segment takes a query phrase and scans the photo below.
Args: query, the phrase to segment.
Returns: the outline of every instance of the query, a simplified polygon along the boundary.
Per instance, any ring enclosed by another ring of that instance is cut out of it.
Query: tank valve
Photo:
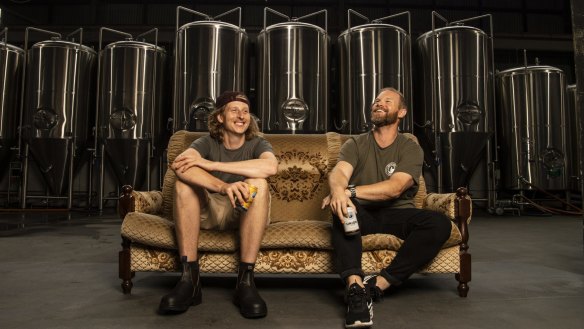
[[[302,125],[306,118],[309,110],[307,104],[303,100],[296,98],[290,98],[283,103],[281,107],[282,112],[287,122],[287,128],[291,130],[297,130],[302,129]]]

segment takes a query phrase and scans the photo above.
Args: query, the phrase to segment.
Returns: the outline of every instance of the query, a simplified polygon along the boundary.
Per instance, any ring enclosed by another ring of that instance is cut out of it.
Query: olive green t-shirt
[[[414,185],[402,194],[399,198],[383,201],[378,201],[358,200],[362,205],[371,206],[406,208],[414,207],[413,198],[417,192],[419,180],[422,170],[423,156],[423,152],[420,146],[412,140],[401,134],[398,134],[394,142],[389,146],[385,148],[381,148],[376,142],[372,132],[368,132],[357,136],[352,137],[345,142],[340,150],[339,160],[348,162],[353,168],[353,173],[350,179],[349,183],[357,186],[377,183],[388,179],[396,172],[401,172],[409,174],[414,179]]]
[[[273,152],[271,144],[263,138],[258,136],[255,137],[250,140],[246,140],[240,148],[232,150],[226,149],[224,145],[209,135],[206,135],[194,140],[190,147],[198,151],[202,157],[208,160],[218,162],[230,162],[243,161],[253,159],[258,159],[261,154],[265,152]],[[227,183],[231,183],[239,181],[243,181],[246,177],[217,171],[211,172],[211,174],[216,177]]]

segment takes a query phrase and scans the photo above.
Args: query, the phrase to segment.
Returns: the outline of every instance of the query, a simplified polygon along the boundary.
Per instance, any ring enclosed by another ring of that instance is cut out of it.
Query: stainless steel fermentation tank
[[[54,198],[67,198],[70,209],[72,200],[74,172],[87,150],[90,112],[95,89],[93,83],[95,79],[94,75],[96,51],[82,44],[83,30],[79,29],[65,37],[70,38],[75,34],[79,34],[79,42],[61,40],[61,34],[29,27],[25,31],[25,47],[26,59],[25,63],[26,85],[24,96],[21,126],[24,160],[21,206],[25,208],[27,197],[27,186],[29,163],[29,150],[45,180],[48,191],[53,195],[35,196],[29,197]],[[34,31],[52,35],[52,39],[38,42],[28,49],[29,31]],[[61,195],[67,190],[67,196]]]
[[[137,189],[151,189],[150,175],[151,162],[156,156],[160,156],[164,147],[165,124],[168,117],[163,114],[164,80],[164,71],[166,59],[166,51],[158,45],[158,29],[153,29],[134,37],[130,34],[107,28],[101,28],[99,38],[98,89],[97,116],[96,120],[98,129],[96,144],[97,155],[101,160],[99,186],[99,206],[101,210],[104,189],[106,157],[120,185],[130,185]],[[109,32],[125,38],[125,40],[113,42],[102,48],[103,36],[104,32]],[[141,41],[146,35],[154,35],[154,44]]]
[[[0,34],[2,41],[0,41],[0,180],[7,172],[8,166],[14,153],[11,149],[17,146],[18,138],[17,129],[19,122],[19,116],[21,87],[21,80],[24,55],[24,50],[8,43],[8,30],[6,27]]]
[[[493,142],[495,129],[494,124],[494,84],[492,36],[492,22],[491,15],[480,16],[449,23],[433,11],[432,20],[432,30],[420,36],[417,40],[418,79],[421,90],[416,98],[419,102],[415,112],[420,141],[425,151],[426,161],[435,180],[438,192],[452,191],[462,186],[468,186],[471,177],[479,162],[486,157],[488,175],[482,185],[488,188],[489,207],[494,207],[494,169],[493,160],[495,156]],[[490,27],[490,35],[477,28],[461,24],[478,19],[488,18]],[[447,27],[435,28],[435,16],[447,22]]]
[[[246,78],[246,67],[248,51],[248,35],[241,26],[241,8],[236,8],[213,18],[205,14],[182,7],[177,7],[176,20],[174,95],[174,110],[173,119],[174,130],[207,131],[207,116],[214,109],[216,98],[223,92],[227,90],[247,91]],[[179,26],[180,12],[187,12],[204,17],[205,21],[195,21]],[[216,20],[235,11],[239,12],[239,26]]]
[[[264,27],[258,37],[258,112],[262,131],[276,133],[313,133],[326,132],[328,128],[328,68],[329,41],[327,33],[327,11],[323,10],[298,18],[292,18],[266,7],[264,11]],[[298,21],[318,14],[324,14],[325,28]],[[289,21],[266,26],[267,12],[275,14]]]
[[[582,109],[578,110],[576,106],[577,89],[575,84],[567,86],[566,91],[566,123],[568,127],[567,132],[567,162],[568,184],[568,189],[581,192],[581,173],[580,158],[582,151],[582,146],[584,142],[578,140],[582,128],[578,126],[582,115]]]
[[[501,159],[501,176],[504,188],[512,190],[531,190],[537,187],[546,190],[565,190],[567,186],[566,161],[566,148],[565,95],[566,85],[563,71],[554,67],[537,65],[513,68],[497,73],[497,91],[498,107],[501,125],[499,142],[501,154],[506,154]]]
[[[412,132],[413,128],[411,48],[410,33],[410,13],[406,12],[376,19],[370,23],[368,18],[350,9],[347,14],[348,22],[348,28],[339,35],[338,42],[340,89],[340,112],[334,120],[336,129],[343,133],[354,134],[366,132],[372,128],[370,120],[371,106],[380,89],[387,87],[392,87],[402,92],[407,102],[408,114],[400,123],[400,132]],[[384,21],[398,17],[407,14],[407,31],[397,26],[381,23]],[[352,27],[351,22],[351,13],[366,20],[367,24]]]

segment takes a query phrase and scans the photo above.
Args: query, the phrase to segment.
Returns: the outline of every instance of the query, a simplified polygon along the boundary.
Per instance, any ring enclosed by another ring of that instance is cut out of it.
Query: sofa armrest
[[[128,212],[138,212],[150,214],[158,214],[162,213],[163,196],[161,191],[134,191],[132,186],[128,185],[124,185],[122,188],[122,193],[119,199],[118,206],[118,214],[122,220]]]
[[[463,219],[468,224],[470,223],[472,211],[472,204],[471,199],[466,188],[461,187],[454,193],[430,193],[423,199],[423,209],[436,211],[444,214],[452,220],[458,222],[459,219]]]
[[[468,194],[468,189],[461,187],[457,189],[456,193],[451,193],[443,194],[431,193],[425,198],[423,208],[440,212],[445,214],[455,222],[461,234],[460,251],[461,263],[469,264],[468,266],[461,266],[461,270],[460,277],[467,281],[466,282],[470,281],[470,256],[467,251],[469,247],[468,246],[469,235],[468,226],[470,222],[472,214],[472,205],[471,198]]]
[[[459,282],[458,290],[461,297],[466,297],[469,289],[468,284],[471,280],[471,255],[468,251],[469,247],[469,234],[468,225],[470,222],[472,214],[472,205],[471,198],[468,194],[468,190],[463,187],[459,187],[455,193],[440,194],[432,193],[425,198],[423,205],[424,209],[434,210],[445,214],[454,221],[460,233],[461,237],[459,245],[459,261],[460,267],[459,272],[454,275]]]

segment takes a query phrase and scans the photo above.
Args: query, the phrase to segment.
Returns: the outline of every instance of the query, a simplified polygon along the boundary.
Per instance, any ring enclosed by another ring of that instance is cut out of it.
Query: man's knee
[[[175,182],[174,191],[178,194],[183,193],[188,190],[186,189],[191,187],[188,186],[188,185],[177,179]]]
[[[262,195],[267,197],[269,194],[269,187],[266,179],[262,178],[249,178],[244,181],[247,183],[256,186],[258,189],[258,195]]]
[[[452,224],[450,219],[445,215],[441,213],[436,213],[436,218],[434,218],[436,222],[437,227],[437,231],[441,234],[439,234],[443,239],[445,241],[450,237],[452,228]]]
[[[194,187],[177,179],[175,182],[174,191],[176,196],[188,197],[195,198],[204,199],[203,192],[204,194],[203,189],[198,187]]]

